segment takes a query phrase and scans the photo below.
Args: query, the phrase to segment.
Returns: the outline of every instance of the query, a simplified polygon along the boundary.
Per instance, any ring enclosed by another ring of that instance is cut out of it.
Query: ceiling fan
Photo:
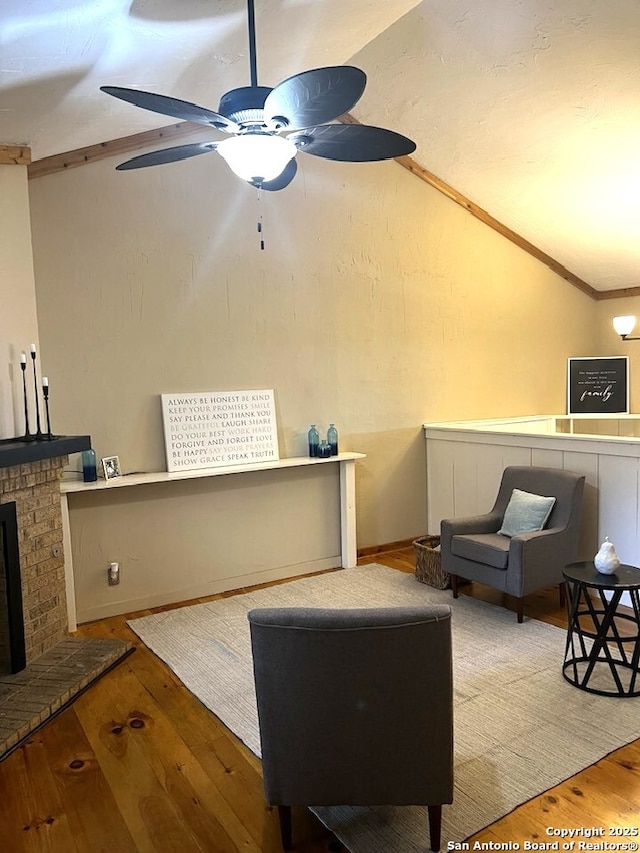
[[[330,160],[353,162],[372,162],[409,154],[417,148],[413,141],[393,131],[369,125],[331,123],[352,108],[362,95],[366,84],[366,73],[353,66],[324,67],[306,71],[285,79],[274,88],[258,86],[257,77],[254,0],[247,0],[250,73],[251,85],[229,91],[221,97],[218,113],[186,101],[158,94],[114,86],[102,86],[101,91],[141,108],[186,121],[210,126],[229,135],[220,141],[192,143],[139,155],[117,166],[117,170],[128,170],[175,162],[216,150],[237,175],[255,187],[271,191],[281,190],[290,184],[297,171],[296,154],[300,151]]]

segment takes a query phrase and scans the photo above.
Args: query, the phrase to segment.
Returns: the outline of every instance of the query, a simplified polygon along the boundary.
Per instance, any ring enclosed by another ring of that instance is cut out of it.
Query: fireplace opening
[[[24,669],[26,665],[26,654],[23,615],[16,507],[16,502],[0,504],[0,674],[14,674]]]

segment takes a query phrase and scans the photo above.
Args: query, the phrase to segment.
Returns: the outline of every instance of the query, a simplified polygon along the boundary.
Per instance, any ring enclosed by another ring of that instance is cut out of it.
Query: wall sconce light
[[[633,315],[617,316],[613,318],[613,326],[617,334],[619,334],[623,341],[640,340],[640,336],[629,337],[634,328],[636,323],[636,317]]]

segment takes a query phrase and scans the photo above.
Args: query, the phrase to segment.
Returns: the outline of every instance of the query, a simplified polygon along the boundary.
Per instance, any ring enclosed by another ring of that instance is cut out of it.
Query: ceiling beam
[[[10,145],[0,144],[0,165],[29,165],[31,162],[31,152],[30,147],[18,145]]]
[[[141,149],[147,148],[161,142],[171,142],[187,136],[192,136],[199,131],[205,132],[210,136],[212,128],[188,122],[182,122],[172,125],[116,139],[36,160],[28,168],[28,179],[34,179],[94,162],[117,155],[123,155]]]
[[[633,287],[623,288],[597,292],[596,299],[601,300],[629,297],[635,297],[640,296],[640,286],[635,286]]]

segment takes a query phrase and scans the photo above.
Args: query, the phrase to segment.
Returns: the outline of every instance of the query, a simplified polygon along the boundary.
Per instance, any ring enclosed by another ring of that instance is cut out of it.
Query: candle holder
[[[39,405],[38,385],[37,381],[36,362],[36,353],[35,346],[31,345],[31,355],[33,367],[34,388],[36,411],[36,426],[37,430],[35,436],[35,440],[42,440],[43,436],[41,429]]]
[[[29,442],[34,440],[34,436],[30,432],[28,414],[27,394],[26,383],[26,355],[23,361],[21,357],[20,367],[22,372],[23,386],[24,413],[25,421],[25,433],[21,441]]]
[[[49,393],[48,380],[45,378],[43,378],[42,388],[45,407],[46,417],[47,430],[46,437],[48,441],[51,441],[53,437],[51,431],[50,421],[49,406]]]

